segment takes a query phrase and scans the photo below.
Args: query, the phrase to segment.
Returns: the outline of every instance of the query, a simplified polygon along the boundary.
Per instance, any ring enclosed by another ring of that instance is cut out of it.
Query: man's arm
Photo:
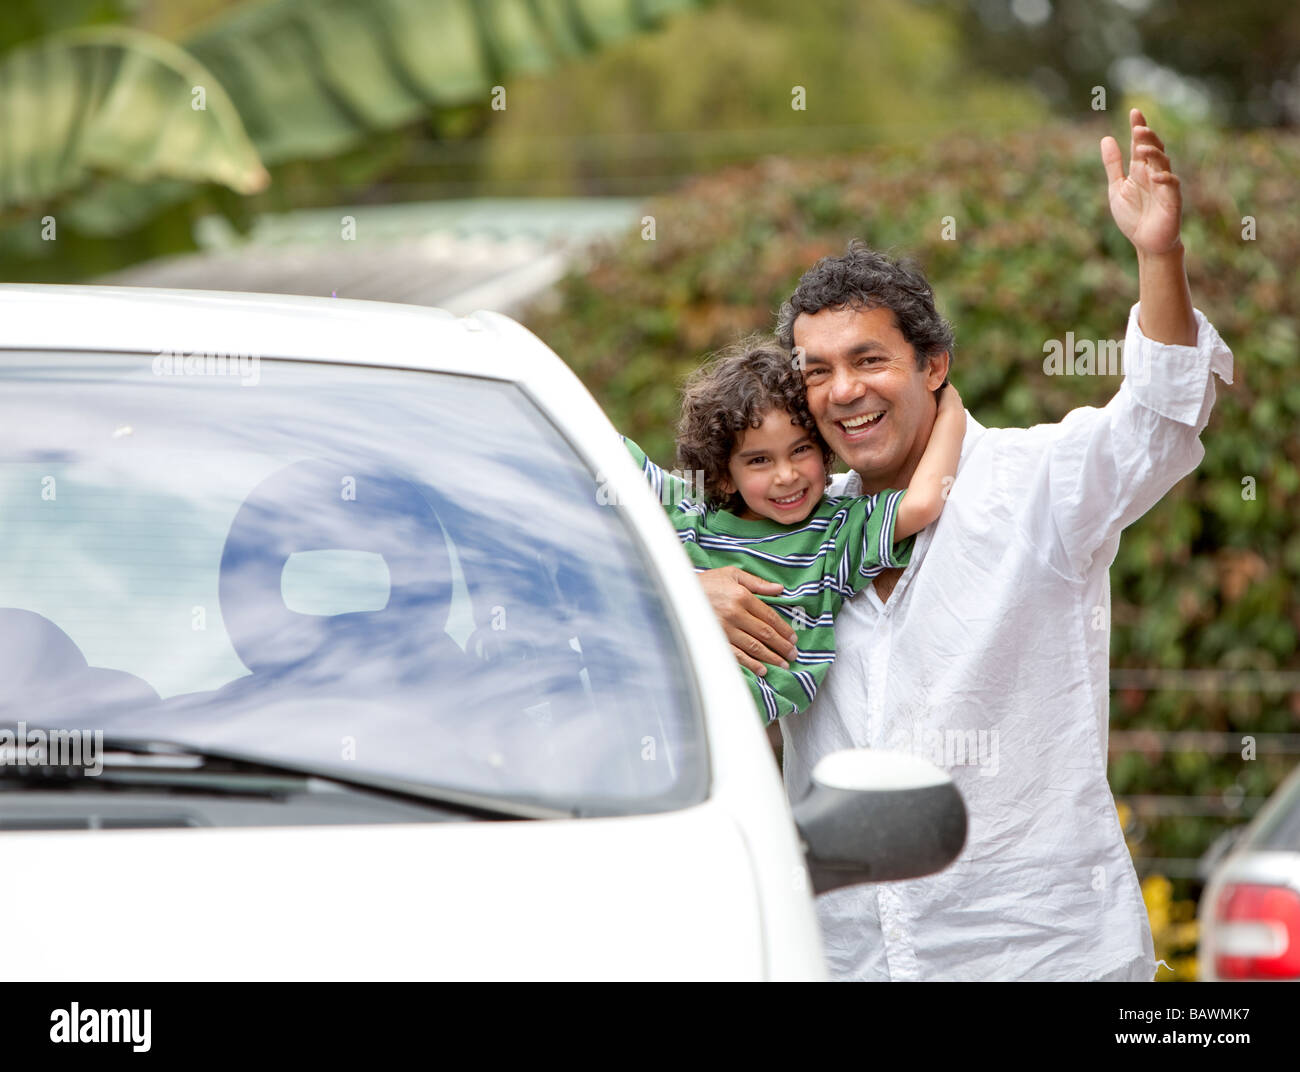
[[[1147,125],[1142,112],[1135,108],[1130,111],[1131,140],[1129,176],[1124,176],[1120,149],[1114,137],[1102,138],[1100,149],[1108,181],[1110,209],[1117,225],[1136,250],[1139,268],[1140,328],[1144,336],[1157,343],[1196,346],[1198,330],[1184,264],[1184,249],[1180,236],[1181,212],[1181,183],[1173,171],[1162,140]]]
[[[1136,108],[1131,115],[1135,153],[1128,178],[1123,177],[1118,147],[1110,137],[1102,141],[1101,152],[1108,179],[1110,205],[1117,225],[1133,244],[1139,257],[1141,301],[1131,313],[1124,348],[1125,381],[1105,408],[1079,407],[1057,424],[1040,426],[1005,440],[999,465],[1008,480],[1024,481],[1018,495],[1025,534],[1060,574],[1077,579],[1087,575],[1102,550],[1113,556],[1117,534],[1153,506],[1180,479],[1195,469],[1205,452],[1199,440],[1215,400],[1214,374],[1232,383],[1232,354],[1203,315],[1193,309],[1183,265],[1183,249],[1179,234],[1181,203],[1178,182],[1160,143]],[[1048,438],[1045,457],[1041,452],[1043,436]]]

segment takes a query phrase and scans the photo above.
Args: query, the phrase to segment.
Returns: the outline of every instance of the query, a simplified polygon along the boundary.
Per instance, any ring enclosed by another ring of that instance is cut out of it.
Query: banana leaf
[[[203,183],[215,183],[240,193],[257,192],[269,182],[265,167],[360,151],[377,136],[444,110],[489,103],[494,88],[513,76],[538,73],[656,25],[662,17],[709,0],[259,0],[222,13],[178,45],[120,26],[59,33],[0,56],[0,216],[28,215],[56,201],[70,224],[91,234],[112,235],[143,225],[153,213],[198,195]],[[191,108],[195,86],[204,88],[206,111]]]
[[[235,103],[258,152],[267,164],[334,155],[355,145],[371,133],[416,121],[435,109],[489,101],[493,88],[512,76],[537,73],[651,27],[671,12],[702,6],[702,0],[314,0],[269,0],[233,9],[187,39],[184,46],[217,76]]]
[[[158,181],[216,182],[246,194],[265,187],[269,178],[234,106],[211,71],[185,50],[160,38],[125,27],[111,26],[65,32],[13,50],[0,58],[0,207],[46,205],[59,195],[84,187],[98,174],[136,183]],[[203,109],[194,108],[196,87],[203,91]]]

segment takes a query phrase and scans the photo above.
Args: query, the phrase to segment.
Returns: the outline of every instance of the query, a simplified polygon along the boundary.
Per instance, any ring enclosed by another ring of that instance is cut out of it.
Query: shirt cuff
[[[1197,326],[1197,343],[1193,346],[1167,344],[1154,341],[1143,335],[1139,327],[1140,302],[1131,308],[1124,348],[1125,383],[1140,404],[1171,420],[1193,427],[1197,425],[1206,397],[1207,380],[1212,372],[1229,385],[1233,382],[1233,354],[1199,309],[1193,310]]]

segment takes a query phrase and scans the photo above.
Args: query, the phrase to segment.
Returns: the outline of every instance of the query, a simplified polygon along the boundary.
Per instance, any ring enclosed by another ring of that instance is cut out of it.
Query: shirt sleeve
[[[623,442],[646,478],[652,491],[663,506],[669,509],[682,503],[692,501],[696,496],[689,482],[676,475],[665,470],[650,460],[637,444],[625,436],[620,436]]]
[[[1069,413],[1054,429],[1046,450],[1024,490],[1025,520],[1030,539],[1062,574],[1078,579],[1086,575],[1103,547],[1113,559],[1119,533],[1149,510],[1176,482],[1193,471],[1205,455],[1199,436],[1206,426],[1215,400],[1214,374],[1232,384],[1233,355],[1203,314],[1195,310],[1198,334],[1195,346],[1164,344],[1146,338],[1139,329],[1139,305],[1133,305],[1123,349],[1125,376],[1117,394],[1104,408],[1082,407]]]
[[[693,568],[698,572],[713,568],[715,564],[702,545],[702,537],[708,530],[709,510],[695,498],[691,482],[664,470],[650,460],[636,443],[626,437],[620,437],[635,461],[641,469],[651,489],[677,533],[680,542]],[[702,480],[702,476],[697,475],[696,480]]]
[[[748,685],[761,721],[767,725],[789,714],[797,713],[811,703],[802,692],[794,674],[777,667],[769,667],[768,677],[760,677],[747,668],[741,667],[742,673]],[[820,678],[824,678],[827,667],[823,664],[816,668]],[[795,701],[794,697],[802,697],[802,707]]]
[[[899,506],[906,491],[890,489],[874,495],[861,496],[845,500],[842,506],[847,515],[836,539],[839,556],[838,566],[840,578],[856,592],[867,586],[885,569],[905,567],[909,563],[914,540],[910,537],[896,545],[894,535]]]

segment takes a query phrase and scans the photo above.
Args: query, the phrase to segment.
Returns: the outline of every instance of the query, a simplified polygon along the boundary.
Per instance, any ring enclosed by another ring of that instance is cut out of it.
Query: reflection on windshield
[[[701,796],[703,741],[672,630],[617,509],[597,505],[594,477],[516,387],[468,377],[265,361],[255,389],[222,378],[153,376],[148,357],[41,357],[5,357],[0,431],[0,672],[0,718],[189,741],[204,746],[465,788],[618,812],[679,806]],[[361,563],[370,580],[332,576],[350,563]]]

